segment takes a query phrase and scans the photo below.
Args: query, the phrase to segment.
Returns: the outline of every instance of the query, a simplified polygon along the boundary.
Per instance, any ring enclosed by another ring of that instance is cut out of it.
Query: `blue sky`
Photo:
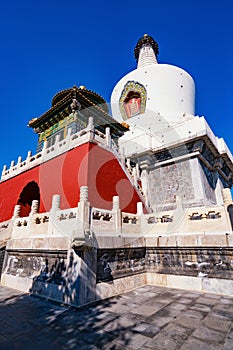
[[[217,136],[224,137],[229,147],[233,151],[232,125],[233,103],[233,63],[232,59],[233,53],[232,37],[233,33],[233,2],[229,0],[156,0],[135,1],[122,0],[114,1],[42,0],[38,1],[14,0],[1,3],[0,22],[1,53],[0,58],[0,106],[1,132],[0,143],[1,151],[0,168],[5,164],[10,165],[11,159],[16,161],[19,155],[26,157],[28,149],[35,152],[37,136],[27,125],[30,119],[39,116],[50,108],[52,97],[59,91],[77,85],[84,85],[100,94],[109,102],[112,89],[120,78],[137,66],[132,53],[136,43],[145,32],[157,39],[160,49],[159,62],[177,65],[190,73],[196,82],[196,115],[204,115]]]

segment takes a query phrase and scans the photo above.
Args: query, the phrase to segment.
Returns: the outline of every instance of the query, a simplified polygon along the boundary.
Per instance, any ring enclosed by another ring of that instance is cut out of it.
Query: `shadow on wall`
[[[233,231],[233,205],[231,204],[227,207],[227,211],[228,211],[231,224],[231,225]]]

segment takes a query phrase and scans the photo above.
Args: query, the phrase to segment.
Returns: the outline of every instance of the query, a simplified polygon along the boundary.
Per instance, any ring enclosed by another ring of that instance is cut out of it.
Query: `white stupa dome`
[[[193,116],[195,112],[195,85],[193,79],[187,72],[180,68],[169,64],[159,64],[157,61],[158,45],[153,38],[145,34],[138,42],[134,51],[136,59],[138,63],[137,68],[123,77],[116,85],[113,90],[111,98],[111,106],[114,119],[120,122],[125,121],[130,124],[137,124],[137,120],[143,120],[143,114],[147,120],[146,115],[155,113],[160,115],[169,122],[178,122],[183,120],[187,117]]]

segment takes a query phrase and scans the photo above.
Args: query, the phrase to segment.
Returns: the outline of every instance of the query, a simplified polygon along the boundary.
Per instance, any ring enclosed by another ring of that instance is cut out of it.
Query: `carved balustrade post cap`
[[[143,207],[142,202],[137,202],[137,214],[139,215],[143,214]]]
[[[113,196],[113,209],[120,209],[119,196]]]
[[[88,201],[88,186],[81,186],[80,189],[80,201]]]
[[[223,202],[226,203],[231,203],[232,201],[232,197],[231,190],[228,188],[223,188],[222,191]]]
[[[56,210],[54,209],[59,209],[60,207],[60,195],[56,194],[54,196],[53,194],[52,201],[52,208],[50,209]]]
[[[32,201],[31,210],[31,214],[35,214],[39,212],[38,211],[39,201],[38,200],[34,200]]]
[[[19,204],[15,205],[14,210],[13,217],[16,218],[20,217],[21,205],[17,205]]]
[[[93,126],[94,124],[94,119],[91,115],[88,119],[88,126]]]

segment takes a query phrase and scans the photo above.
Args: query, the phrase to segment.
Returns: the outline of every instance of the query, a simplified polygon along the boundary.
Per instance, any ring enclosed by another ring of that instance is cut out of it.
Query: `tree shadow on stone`
[[[27,294],[17,294],[20,292],[4,287],[0,287],[1,295],[0,318],[2,326],[0,340],[0,349],[40,349],[44,347],[47,349],[76,349],[80,350],[85,349],[107,349],[115,350],[127,347],[130,341],[129,332],[131,327],[123,325],[120,319],[120,314],[114,312],[117,302],[117,298],[114,298],[100,302],[95,303],[85,307],[76,308],[53,302]],[[2,290],[6,291],[4,296]]]

